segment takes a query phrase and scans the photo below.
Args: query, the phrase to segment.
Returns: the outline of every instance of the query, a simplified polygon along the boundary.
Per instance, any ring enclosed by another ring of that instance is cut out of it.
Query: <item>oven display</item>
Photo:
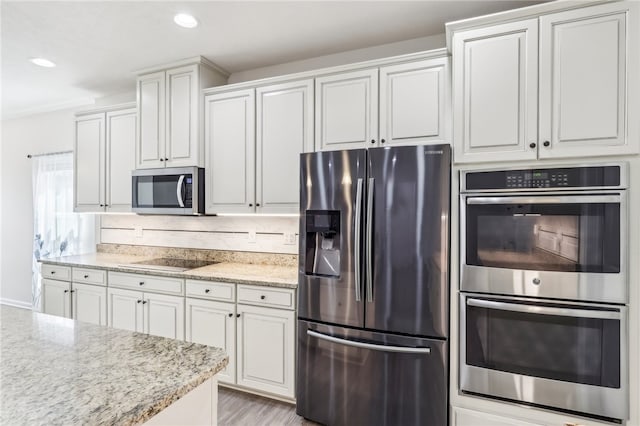
[[[595,187],[614,187],[620,185],[620,166],[599,166],[597,167],[555,168],[547,169],[510,170],[486,172],[474,172],[466,174],[466,190],[507,189],[552,189]]]

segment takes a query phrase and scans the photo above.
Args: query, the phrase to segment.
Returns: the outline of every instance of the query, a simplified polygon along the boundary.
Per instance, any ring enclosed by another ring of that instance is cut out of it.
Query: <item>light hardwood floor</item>
[[[295,425],[314,426],[318,424],[307,420],[295,414],[295,405],[221,387],[218,387],[218,426],[291,426]]]

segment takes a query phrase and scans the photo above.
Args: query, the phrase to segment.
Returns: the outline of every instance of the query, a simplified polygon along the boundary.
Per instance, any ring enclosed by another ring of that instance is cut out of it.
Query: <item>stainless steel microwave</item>
[[[136,170],[132,171],[132,212],[147,214],[190,215],[204,214],[204,169],[196,167],[184,167],[182,168],[169,168]]]

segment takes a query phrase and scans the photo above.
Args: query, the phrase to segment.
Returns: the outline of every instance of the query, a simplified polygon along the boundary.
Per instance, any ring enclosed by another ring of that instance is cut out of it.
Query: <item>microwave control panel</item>
[[[583,188],[614,187],[620,186],[620,166],[597,166],[591,167],[556,168],[490,171],[486,172],[467,172],[465,182],[467,190],[542,189],[560,189]]]

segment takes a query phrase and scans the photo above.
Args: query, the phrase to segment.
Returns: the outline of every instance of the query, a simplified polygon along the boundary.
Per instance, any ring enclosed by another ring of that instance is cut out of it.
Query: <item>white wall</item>
[[[27,117],[2,122],[2,139],[0,148],[1,174],[1,191],[2,195],[0,233],[2,237],[0,247],[0,300],[4,302],[31,305],[31,267],[33,235],[31,160],[27,158],[27,154],[35,154],[73,150],[74,110],[64,110]]]
[[[431,36],[424,37],[344,52],[303,60],[238,72],[231,74],[227,83],[234,83],[282,75],[359,62],[441,48],[446,46],[445,34]]]

